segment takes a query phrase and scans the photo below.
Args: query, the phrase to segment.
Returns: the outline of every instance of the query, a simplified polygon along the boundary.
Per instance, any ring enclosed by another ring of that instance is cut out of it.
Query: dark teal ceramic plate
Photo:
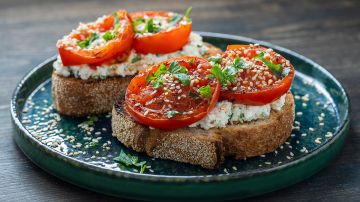
[[[349,100],[341,84],[328,72],[322,67],[305,57],[286,49],[264,42],[237,36],[209,33],[201,33],[206,41],[224,49],[228,44],[245,43],[257,43],[274,49],[290,60],[297,70],[296,76],[291,90],[295,96],[296,110],[296,117],[291,137],[279,148],[275,152],[258,157],[241,160],[227,159],[221,168],[217,170],[208,170],[195,166],[166,160],[154,159],[127,149],[111,135],[110,115],[106,114],[98,117],[94,124],[94,131],[82,127],[89,118],[74,118],[64,117],[57,114],[52,105],[51,92],[51,81],[52,63],[55,58],[51,58],[35,68],[18,84],[11,101],[11,113],[14,125],[17,131],[14,137],[19,147],[33,162],[46,171],[64,180],[87,189],[102,193],[126,198],[152,200],[183,200],[188,199],[219,200],[241,198],[257,195],[283,188],[296,183],[312,175],[328,164],[331,159],[338,153],[345,140],[349,125]],[[129,154],[135,155],[142,161],[146,161],[149,168],[141,175],[138,170],[121,168],[113,159],[117,156],[121,150]]]

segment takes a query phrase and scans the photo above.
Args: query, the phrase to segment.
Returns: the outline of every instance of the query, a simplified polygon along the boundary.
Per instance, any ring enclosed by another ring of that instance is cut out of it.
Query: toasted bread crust
[[[134,76],[119,77],[121,76],[113,77],[109,77],[105,79],[92,79],[84,80],[72,77],[64,77],[53,72],[52,77],[52,94],[54,106],[60,114],[71,116],[85,116],[91,114],[98,114],[111,112],[114,100],[118,97],[124,97],[128,85],[133,77]],[[204,44],[209,48],[207,53],[204,58],[223,52],[220,49],[208,43]]]
[[[133,77],[111,77],[104,79],[92,79],[84,80],[71,77],[64,77],[54,73],[52,75],[52,91],[53,103],[58,112],[64,115],[73,116],[84,116],[90,114],[98,114],[110,112],[113,106],[114,101],[117,96],[124,96],[126,91],[127,86]]]
[[[233,156],[237,159],[256,156],[273,151],[286,141],[290,135],[294,118],[294,101],[291,93],[288,93],[285,104],[280,112],[272,110],[269,118],[265,120],[260,120],[234,125],[230,125],[224,128],[205,130],[198,128],[191,128],[187,127],[171,131],[164,131],[156,129],[151,129],[134,121],[122,108],[123,99],[119,99],[115,104],[112,114],[112,123],[113,135],[126,146],[140,152],[144,152],[148,155],[153,157],[173,160],[198,165],[210,169],[218,168],[226,156]]]

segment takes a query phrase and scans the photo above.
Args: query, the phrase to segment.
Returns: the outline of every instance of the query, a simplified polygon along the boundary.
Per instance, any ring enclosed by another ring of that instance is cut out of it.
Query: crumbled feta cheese
[[[233,104],[232,108],[234,113],[233,114],[231,117],[230,121],[233,122],[246,122],[255,120],[268,118],[270,115],[270,111],[271,109],[270,104],[259,106],[254,106],[238,104]]]
[[[216,106],[206,117],[199,121],[189,126],[190,127],[196,127],[198,126],[204,129],[217,128],[225,128],[228,124],[248,122],[256,120],[265,119],[269,117],[272,109],[276,111],[280,111],[285,103],[286,94],[275,101],[271,103],[265,105],[259,106],[255,106],[238,104],[234,104],[228,101],[222,101],[218,102]]]
[[[231,112],[232,103],[227,101],[220,101],[222,102],[218,102],[216,106],[205,118],[200,121],[190,125],[190,127],[194,127],[199,126],[202,128],[206,129],[215,128],[219,128],[226,127],[227,124],[231,116],[232,110]]]
[[[116,76],[123,76],[123,77],[136,74],[139,71],[147,67],[161,62],[168,59],[176,57],[185,56],[201,56],[207,52],[208,48],[203,44],[202,37],[195,33],[191,33],[189,38],[189,42],[180,50],[172,53],[166,54],[137,54],[133,49],[126,61],[120,63],[110,64],[103,64],[94,68],[92,68],[88,65],[65,66],[63,65],[60,57],[58,56],[57,60],[53,63],[54,70],[56,73],[65,77],[73,76],[76,78],[80,78],[84,80],[91,78],[96,78],[94,79]],[[136,56],[140,60],[133,61]]]
[[[286,94],[283,95],[278,99],[271,103],[271,108],[275,110],[276,111],[280,111],[284,105],[285,103]]]

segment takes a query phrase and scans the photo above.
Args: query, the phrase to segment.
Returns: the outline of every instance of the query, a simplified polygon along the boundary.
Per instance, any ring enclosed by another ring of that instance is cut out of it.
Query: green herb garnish
[[[186,21],[190,22],[191,21],[190,14],[192,9],[191,5],[190,7],[188,7],[185,13],[185,15]]]
[[[213,62],[216,64],[220,64],[222,60],[221,56],[212,56],[208,58],[208,61]]]
[[[91,35],[84,40],[82,41],[80,41],[77,43],[78,45],[81,49],[86,48],[95,40],[98,38],[99,38],[99,34],[95,33],[92,33]]]
[[[156,33],[160,31],[160,28],[154,25],[152,17],[151,19],[149,19],[146,23],[145,29],[144,29],[143,33],[147,32],[152,33]]]
[[[102,36],[105,41],[108,41],[114,39],[116,37],[114,33],[107,31],[109,32],[107,32]]]
[[[185,67],[180,65],[177,61],[175,61],[171,63],[168,69],[166,67],[164,64],[161,64],[157,70],[153,75],[147,75],[146,80],[147,83],[149,83],[152,81],[153,81],[152,86],[153,84],[154,88],[158,88],[161,87],[164,81],[162,77],[162,75],[166,74],[168,72],[170,73],[182,83],[183,85],[188,86],[190,85],[190,76],[186,73],[189,71]]]
[[[191,58],[189,62],[189,65],[192,66],[193,66],[194,62],[194,58]]]
[[[96,125],[94,124],[98,121],[98,117],[96,116],[90,116],[87,121],[85,121],[81,124],[87,124],[85,125],[91,126]]]
[[[137,19],[133,19],[133,28],[135,32],[139,33],[143,33],[145,31],[143,30],[138,30],[137,27],[138,26],[141,24],[145,23],[146,22],[144,18],[135,18]]]
[[[132,57],[131,63],[134,63],[142,59],[141,58],[140,56],[136,54],[133,58]]]
[[[191,91],[189,92],[189,96],[196,100],[199,99],[199,96],[195,93]]]
[[[175,111],[168,111],[166,115],[167,115],[167,118],[171,118],[175,116],[177,114],[179,114],[179,112]]]
[[[121,164],[120,165],[120,166],[125,169],[134,168],[140,168],[140,173],[144,173],[147,167],[146,165],[146,161],[138,162],[139,160],[137,156],[133,156],[129,154],[126,154],[122,149],[118,157],[115,157],[113,160]]]
[[[215,78],[216,77],[219,80],[221,85],[226,85],[226,79],[223,73],[219,64],[216,64],[212,66],[211,70],[212,76],[213,74]]]
[[[208,83],[208,85],[200,87],[199,90],[200,95],[205,98],[208,99],[210,99],[212,95],[212,93],[210,85]]]
[[[242,69],[246,68],[244,61],[237,57],[236,59],[235,57],[233,64],[229,66],[227,66],[222,70],[219,64],[219,58],[209,58],[209,60],[211,59],[215,64],[212,66],[211,71],[212,75],[219,79],[220,83],[222,86],[226,86],[228,84],[228,80],[229,81],[233,83],[235,82],[235,75],[237,74],[240,69]],[[207,77],[211,79],[210,75]]]
[[[281,64],[275,64],[268,60],[264,57],[265,53],[264,51],[260,53],[253,58],[258,59],[265,63],[266,66],[268,66],[272,73],[275,74],[276,77],[281,78],[282,76],[283,68]]]
[[[170,65],[169,70],[169,72],[173,74],[173,76],[179,80],[183,85],[188,86],[190,85],[190,76],[186,73],[189,71],[185,67],[180,65],[177,61],[173,61]]]
[[[175,25],[182,20],[183,16],[179,14],[175,14],[169,19],[169,23],[173,25]]]
[[[97,147],[98,146],[98,142],[92,141],[86,145],[90,146],[88,147]]]
[[[164,64],[160,64],[159,68],[157,70],[152,76],[148,75],[147,74],[146,81],[148,83],[150,83],[152,80],[153,82],[152,84],[154,88],[158,88],[162,86],[163,82],[164,82],[161,76],[165,74],[167,71],[167,69],[165,65]]]

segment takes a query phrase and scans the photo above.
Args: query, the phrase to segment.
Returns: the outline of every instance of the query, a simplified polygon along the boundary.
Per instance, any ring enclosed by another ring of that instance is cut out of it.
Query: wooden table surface
[[[259,0],[237,1],[186,1],[181,3],[177,1],[76,1],[2,0],[0,4],[0,136],[0,201],[119,201],[121,200],[82,189],[62,181],[46,173],[29,161],[17,147],[12,137],[14,133],[9,114],[9,103],[10,97],[18,81],[31,69],[36,65],[56,53],[55,42],[61,37],[77,26],[79,21],[87,22],[119,8],[124,8],[130,11],[158,9],[178,11],[182,12],[191,4],[193,8],[193,30],[225,33],[245,36],[270,42],[291,49],[312,59],[329,70],[337,79],[341,81],[349,93],[352,105],[350,133],[344,148],[338,157],[326,168],[308,180],[285,189],[250,199],[250,201],[283,201],[307,201],[311,200],[332,201],[360,201],[360,92],[359,88],[360,72],[360,1],[265,1]]]

